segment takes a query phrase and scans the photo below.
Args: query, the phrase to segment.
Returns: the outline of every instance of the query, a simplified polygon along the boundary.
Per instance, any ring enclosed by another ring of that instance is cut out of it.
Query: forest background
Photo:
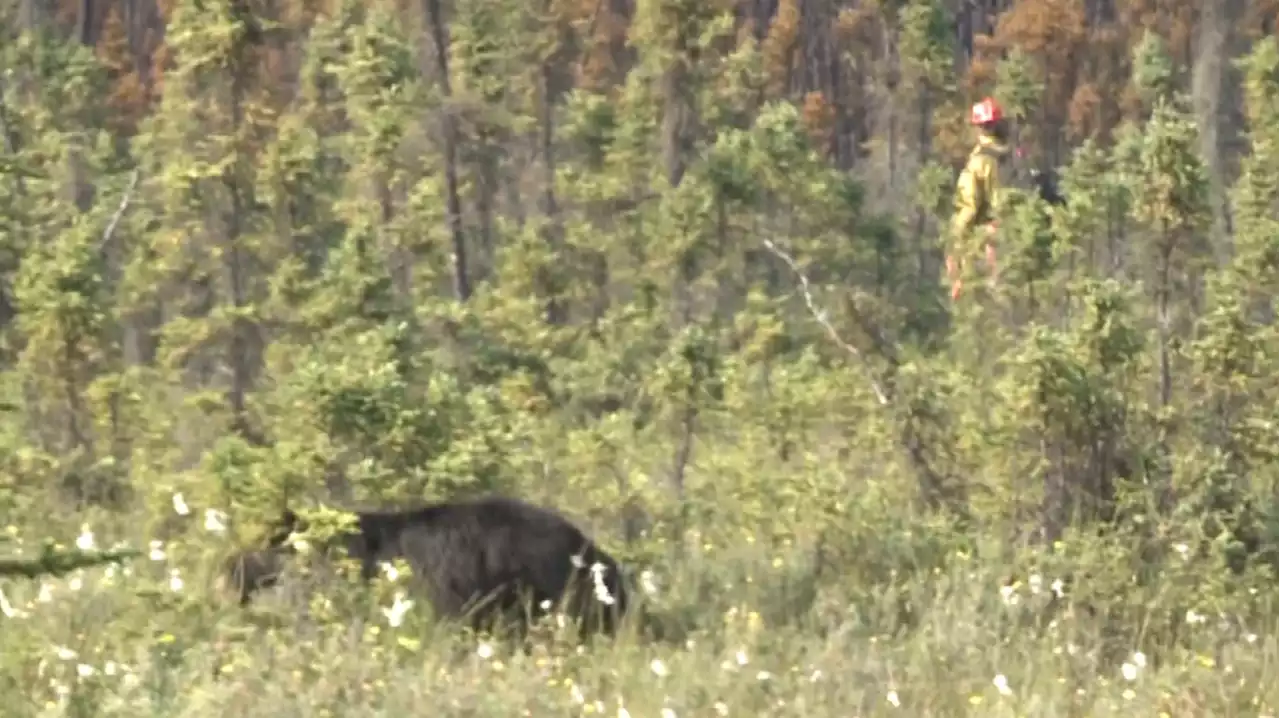
[[[0,506],[0,715],[462,715],[805,716],[1277,716],[1277,415],[1278,63],[1275,2],[1159,0],[5,0],[0,3]],[[629,565],[665,635],[579,650],[555,630],[530,656],[465,642],[383,578],[372,593],[333,583],[321,594],[289,590],[244,611],[212,587],[220,559],[256,538],[282,504],[398,504],[496,491],[563,509]],[[1021,161],[999,223],[1000,283],[973,277],[953,304],[940,277],[952,185],[972,141],[965,111],[987,93],[1015,114]],[[1047,206],[1021,182],[1032,168],[1060,170],[1065,206]]]

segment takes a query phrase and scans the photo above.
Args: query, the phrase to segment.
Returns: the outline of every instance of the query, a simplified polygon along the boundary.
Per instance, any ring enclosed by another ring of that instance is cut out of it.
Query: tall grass
[[[1108,606],[1096,591],[1088,604],[1072,600],[1072,593],[1090,591],[1085,578],[1024,572],[1012,583],[1009,563],[956,552],[926,570],[898,571],[875,583],[852,562],[816,578],[812,548],[752,540],[725,547],[693,545],[677,559],[657,560],[634,581],[651,614],[669,628],[662,641],[631,634],[581,647],[551,619],[539,627],[532,651],[517,651],[432,621],[427,608],[385,576],[371,589],[339,583],[316,587],[297,577],[244,611],[212,589],[212,550],[184,552],[182,545],[155,546],[147,559],[119,568],[93,568],[55,580],[5,582],[0,655],[0,716],[406,716],[794,716],[808,718],[867,716],[1170,716],[1275,716],[1277,712],[1277,644],[1274,597],[1254,589],[1220,605],[1238,612],[1185,611],[1172,622],[1164,620],[1187,601],[1147,590],[1145,603]],[[883,543],[906,542],[906,536],[884,536]],[[1118,616],[1131,623],[1117,631]]]

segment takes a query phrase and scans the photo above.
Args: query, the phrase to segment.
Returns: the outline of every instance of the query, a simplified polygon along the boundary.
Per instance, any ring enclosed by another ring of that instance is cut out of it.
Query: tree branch
[[[946,505],[959,517],[968,517],[962,492],[955,491],[950,481],[936,469],[928,453],[926,438],[921,435],[915,423],[921,419],[930,420],[917,414],[918,410],[908,403],[904,416],[896,418],[899,443],[918,473],[922,494],[931,506]],[[887,408],[891,403],[892,393],[877,377],[866,356],[852,344],[842,338],[828,318],[826,312],[818,307],[808,277],[795,259],[767,238],[763,243],[766,249],[789,266],[800,282],[800,289],[809,312],[824,329],[831,340],[861,364],[880,405]],[[850,301],[849,308],[860,328],[873,342],[876,351],[892,370],[898,370],[901,360],[884,334]]]
[[[787,264],[800,282],[800,290],[809,311],[813,317],[823,328],[831,340],[862,366],[871,387],[880,405],[887,406],[890,402],[889,394],[875,375],[867,358],[855,347],[843,339],[828,318],[825,310],[819,308],[813,295],[811,283],[803,269],[793,257],[779,247],[772,240],[766,239],[762,242],[769,252]]]
[[[129,206],[140,177],[140,170],[135,168],[119,205],[104,232],[99,244],[99,251],[105,249],[113,237],[118,226]]]
[[[61,576],[78,569],[123,562],[141,555],[139,550],[127,548],[87,551],[76,549],[59,550],[47,544],[42,549],[40,555],[30,558],[0,558],[0,576],[17,576],[33,579],[45,576]]]

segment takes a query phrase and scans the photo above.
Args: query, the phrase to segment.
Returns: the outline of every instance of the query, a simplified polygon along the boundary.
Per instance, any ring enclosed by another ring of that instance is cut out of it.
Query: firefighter
[[[1010,155],[1009,140],[1009,126],[998,103],[989,97],[972,106],[969,122],[977,129],[978,139],[958,180],[955,199],[955,211],[951,224],[950,250],[947,255],[946,266],[948,277],[952,283],[952,300],[958,297],[962,284],[961,277],[969,250],[974,244],[971,238],[974,231],[982,232],[986,263],[993,284],[996,277],[996,253],[993,241],[995,230],[995,210],[1000,184],[1000,170]]]

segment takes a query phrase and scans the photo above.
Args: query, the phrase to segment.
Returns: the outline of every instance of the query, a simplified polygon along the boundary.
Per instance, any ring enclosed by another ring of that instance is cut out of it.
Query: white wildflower
[[[768,671],[762,670],[757,673],[756,677],[757,681],[763,682],[768,681],[772,679],[772,674]]]
[[[477,656],[483,660],[488,660],[494,655],[494,651],[491,645],[486,642],[481,642],[477,648]]]
[[[81,663],[77,665],[77,673],[80,678],[87,678],[93,676],[96,672],[95,668],[92,665]]]
[[[171,569],[169,581],[168,583],[170,590],[176,593],[182,591],[184,586],[184,582],[178,569]]]
[[[296,532],[290,534],[286,539],[286,543],[292,546],[298,553],[305,554],[310,551],[310,544]]]
[[[205,513],[204,526],[205,530],[214,533],[220,534],[225,533],[227,517],[225,513],[216,509],[206,509]]]
[[[1017,593],[1016,586],[1012,585],[1001,586],[1000,593],[1004,603],[1009,606],[1014,606],[1018,604],[1020,599]]]
[[[1050,584],[1050,589],[1057,598],[1063,598],[1065,585],[1061,579],[1056,579]]]
[[[735,659],[736,663],[740,666],[746,666],[749,662],[748,656],[744,650],[738,650],[735,654]]]
[[[573,703],[580,705],[585,704],[585,697],[581,690],[577,684],[570,684],[570,696]]]
[[[672,709],[668,707],[661,708],[660,714],[661,718],[677,718],[677,713]]]
[[[64,646],[55,646],[53,650],[55,655],[61,660],[66,661],[70,661],[75,659],[79,656],[77,652]]]
[[[83,576],[78,574],[69,579],[68,584],[69,589],[73,592],[77,592],[81,590],[83,586]]]
[[[1010,687],[1006,676],[1002,674],[998,674],[994,677],[992,682],[1000,695],[1005,696],[1012,695],[1013,691]]]
[[[394,604],[389,608],[382,609],[389,625],[393,628],[397,628],[402,624],[404,617],[413,604],[413,601],[405,598],[404,592],[398,591],[395,596]]]
[[[651,671],[658,677],[666,677],[669,673],[668,669],[664,662],[660,659],[655,659],[651,660],[650,667]]]
[[[1028,579],[1028,586],[1030,591],[1033,595],[1037,595],[1041,592],[1043,578],[1037,574],[1033,574]]]
[[[1253,633],[1249,633],[1245,635],[1245,641],[1249,644],[1254,644],[1258,639],[1257,634]]]
[[[729,714],[728,708],[726,704],[720,701],[716,701],[713,705],[713,708],[717,715],[723,717]]]
[[[617,718],[631,718],[628,710],[624,706],[619,705],[617,713]]]
[[[1147,665],[1147,660],[1145,654],[1140,651],[1136,651],[1132,657],[1133,663],[1140,668],[1145,668]]]
[[[41,603],[47,603],[51,601],[53,597],[52,588],[50,584],[46,583],[42,583],[39,590],[36,600]]]
[[[1189,546],[1185,543],[1178,543],[1173,545],[1173,549],[1184,559],[1189,558],[1189,554],[1190,550]]]
[[[117,671],[117,664],[113,661],[109,660],[105,662],[103,669],[104,674],[108,676],[112,676],[116,675]]]
[[[595,597],[600,602],[606,605],[612,605],[616,602],[604,581],[604,575],[608,568],[598,562],[592,564],[590,568],[593,580]]]
[[[886,700],[892,705],[896,708],[900,708],[901,704],[899,696],[896,690],[889,690],[886,696]]]
[[[388,581],[395,583],[399,577],[399,572],[395,566],[388,562],[382,562],[380,565],[381,571]]]
[[[1207,622],[1207,618],[1204,614],[1199,614],[1193,610],[1189,609],[1185,615],[1185,620],[1187,624],[1194,625],[1201,624]]]
[[[190,509],[181,493],[175,493],[172,498],[172,505],[175,513],[181,516],[185,516],[190,513]]]
[[[76,547],[83,551],[89,551],[94,550],[96,544],[94,535],[87,524],[81,526],[81,532],[75,542]]]
[[[166,560],[166,555],[163,549],[163,542],[159,540],[151,540],[149,546],[149,558],[151,561],[158,562]]]
[[[1127,681],[1135,681],[1140,673],[1139,667],[1134,664],[1126,661],[1121,668],[1122,677]]]
[[[6,617],[12,619],[21,618],[26,616],[25,612],[16,609],[9,601],[3,590],[0,590],[0,612]]]
[[[1130,701],[1136,697],[1136,693],[1131,689],[1126,688],[1122,693],[1123,700]]]
[[[654,575],[652,571],[647,569],[641,572],[640,577],[641,588],[647,595],[655,595],[658,591]]]

